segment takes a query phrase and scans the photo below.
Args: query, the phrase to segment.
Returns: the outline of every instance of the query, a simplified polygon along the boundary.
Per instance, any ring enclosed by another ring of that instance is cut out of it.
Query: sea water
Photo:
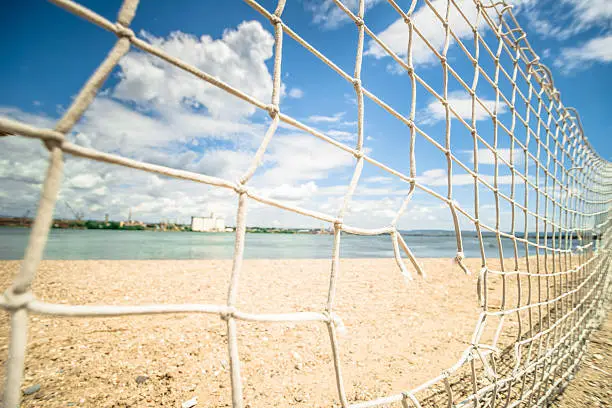
[[[116,260],[153,259],[229,259],[233,257],[235,234],[229,233],[170,232],[113,230],[92,230],[52,229],[44,253],[44,259],[112,259]],[[333,235],[266,233],[246,233],[244,258],[252,259],[330,258],[332,253]],[[410,231],[401,233],[416,258],[453,258],[457,251],[455,234],[451,231]],[[372,236],[358,236],[343,233],[341,240],[341,258],[388,258],[394,256],[390,235]],[[31,229],[25,228],[6,228],[0,228],[0,259],[22,259]],[[479,257],[481,252],[475,232],[463,232],[464,253],[466,257]],[[498,257],[497,237],[487,235],[483,240],[487,257]],[[503,257],[512,257],[514,253],[514,243],[508,239],[502,239]],[[525,256],[524,245],[518,242],[519,257]],[[534,247],[530,245],[530,253],[534,253]]]

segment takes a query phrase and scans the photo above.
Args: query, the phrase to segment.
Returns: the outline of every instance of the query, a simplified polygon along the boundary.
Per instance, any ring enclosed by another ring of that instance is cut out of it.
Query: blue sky
[[[270,122],[267,114],[155,58],[133,49],[119,64],[68,139],[76,143],[141,160],[236,180],[247,167]],[[45,1],[5,5],[1,20],[11,39],[0,44],[3,54],[12,56],[0,65],[0,115],[51,128],[114,43],[117,37]],[[243,2],[184,1],[168,2],[150,0],[141,2],[132,26],[137,35],[268,104],[272,88],[273,34],[271,23]],[[564,104],[578,109],[588,138],[604,159],[612,158],[612,144],[608,142],[612,124],[606,120],[612,106],[612,3],[605,0],[581,1],[575,0],[547,1],[515,0],[515,12],[532,45],[545,64],[551,68]],[[65,201],[92,218],[126,219],[130,207],[136,218],[151,221],[166,219],[186,222],[190,216],[217,212],[232,226],[237,200],[232,192],[69,157],[56,216],[70,216]],[[251,185],[264,195],[329,214],[337,214],[356,159],[304,132],[285,125],[278,130]],[[281,111],[352,147],[355,143],[357,111],[353,86],[286,35],[283,47]],[[332,2],[326,1],[289,1],[282,16],[286,24],[350,75],[354,69],[358,29]],[[0,139],[1,214],[22,215],[25,210],[35,208],[45,167],[45,151],[37,141],[12,137]],[[366,227],[388,226],[408,189],[408,184],[367,163],[345,222]],[[409,128],[367,98],[365,102],[365,147],[370,156],[408,175],[409,168]],[[410,113],[411,86],[408,74],[366,36],[362,76],[362,85],[406,117]],[[401,57],[405,57],[405,31],[396,11],[384,1],[367,1],[366,24]],[[417,192],[399,225],[402,229],[451,228],[448,206],[422,192]],[[419,135],[415,144],[418,181],[446,195],[446,162],[443,154]],[[416,121],[420,128],[438,142],[444,144],[444,108],[421,86],[417,86]],[[250,210],[248,225],[322,226],[318,221],[254,203]],[[442,88],[442,70],[433,53],[418,42],[413,55],[416,72],[439,93]],[[443,29],[423,1],[417,1],[415,24],[438,50],[443,46]],[[455,118],[451,127],[451,147],[457,158],[472,167],[472,140],[468,130]],[[454,197],[461,206],[473,213],[473,185],[471,177],[455,165]],[[474,70],[462,51],[454,41],[447,52],[451,66],[470,84]],[[450,102],[464,119],[472,116],[469,97],[456,80],[449,81]],[[81,3],[114,22],[120,1],[82,1]],[[480,186],[482,218],[491,225],[495,222],[492,192]],[[473,34],[455,12],[451,26],[468,49],[472,50]],[[482,108],[477,111],[477,128],[485,140],[492,144],[492,123]],[[496,95],[481,77],[477,93],[491,110]],[[480,172],[492,181],[492,156],[482,145]],[[497,45],[496,38],[481,20],[480,33],[493,50]],[[510,195],[509,170],[500,165],[501,191]],[[500,132],[499,148],[509,157],[509,137]],[[472,0],[458,1],[468,17],[475,15]],[[502,203],[502,229],[508,229],[509,204]],[[500,106],[500,120],[509,126],[511,116],[507,108]],[[491,74],[493,65],[481,49],[481,65]],[[443,10],[447,1],[433,0],[433,6]],[[522,200],[522,182],[516,186],[516,198]],[[274,10],[274,2],[261,1],[266,10]],[[509,96],[511,87],[501,83],[502,92]],[[473,225],[462,217],[463,228],[472,229]],[[525,134],[517,130],[516,138],[523,140]],[[345,2],[353,10],[357,1]],[[532,177],[536,166],[529,165]],[[517,229],[523,220],[517,217]]]

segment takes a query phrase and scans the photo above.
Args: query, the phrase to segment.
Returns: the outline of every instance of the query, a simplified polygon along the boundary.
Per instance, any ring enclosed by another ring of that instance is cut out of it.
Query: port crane
[[[67,201],[65,203],[68,208],[73,214],[77,222],[83,221],[82,220],[84,216],[84,213],[81,211],[78,212],[73,209]]]

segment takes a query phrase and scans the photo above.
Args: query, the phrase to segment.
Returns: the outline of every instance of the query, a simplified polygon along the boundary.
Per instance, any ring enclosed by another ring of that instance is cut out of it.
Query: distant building
[[[221,232],[225,231],[225,225],[224,218],[215,216],[215,214],[211,213],[210,217],[191,217],[191,227],[192,231],[203,232]]]

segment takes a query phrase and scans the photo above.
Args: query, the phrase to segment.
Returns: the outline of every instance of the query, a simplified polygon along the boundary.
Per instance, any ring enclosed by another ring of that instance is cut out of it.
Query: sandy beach
[[[24,397],[23,407],[175,407],[194,397],[198,398],[198,407],[223,407],[231,405],[230,385],[225,322],[215,315],[181,314],[103,318],[60,318],[31,315],[24,387],[40,384],[40,390]],[[456,362],[469,343],[479,312],[476,287],[477,272],[467,276],[449,259],[420,259],[428,276],[406,283],[392,259],[352,259],[341,261],[335,311],[343,320],[346,330],[339,337],[343,374],[349,402],[361,401],[408,390],[439,374]],[[162,303],[225,303],[232,261],[168,261],[43,261],[34,286],[35,295],[44,301],[71,304],[103,304],[124,305]],[[245,403],[250,407],[300,407],[339,406],[327,326],[320,322],[288,323],[240,322],[238,328]],[[239,288],[237,307],[243,312],[270,313],[285,311],[323,311],[327,300],[330,260],[245,260]],[[0,287],[6,287],[19,266],[19,261],[0,261]],[[0,363],[6,361],[8,336],[8,314],[0,314]],[[500,342],[510,344],[516,336],[517,322],[511,316],[503,327]],[[500,281],[492,275],[488,289],[492,302],[501,301]],[[516,302],[520,281],[506,282],[507,302]],[[480,270],[480,260],[470,259],[466,263],[473,272]],[[523,283],[520,290],[524,305],[529,284]],[[498,262],[491,261],[490,268],[499,268]]]

